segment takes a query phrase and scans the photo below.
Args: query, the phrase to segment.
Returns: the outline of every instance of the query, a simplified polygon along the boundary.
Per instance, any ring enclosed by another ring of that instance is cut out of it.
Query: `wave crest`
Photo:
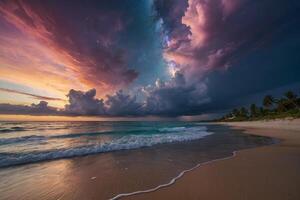
[[[2,155],[0,161],[0,167],[4,167],[13,165],[29,163],[47,160],[50,160],[62,158],[66,158],[78,156],[82,156],[92,154],[106,152],[121,150],[135,149],[144,147],[148,147],[159,144],[189,141],[193,140],[200,139],[207,136],[213,134],[206,131],[206,127],[189,127],[182,129],[171,129],[174,131],[168,133],[160,134],[141,134],[135,135],[133,134],[125,135],[119,138],[115,138],[108,142],[101,144],[97,144],[86,146],[77,147],[64,149],[58,149],[49,151],[28,153],[8,154]],[[43,138],[36,137],[30,139],[41,139]]]

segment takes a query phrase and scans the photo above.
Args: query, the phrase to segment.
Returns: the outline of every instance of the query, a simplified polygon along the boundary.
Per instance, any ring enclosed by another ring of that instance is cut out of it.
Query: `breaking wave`
[[[82,156],[92,154],[121,150],[138,149],[136,148],[148,147],[159,144],[179,142],[189,141],[194,140],[200,139],[207,136],[213,133],[207,132],[206,127],[200,126],[195,127],[177,127],[160,129],[157,134],[126,134],[120,137],[113,137],[110,141],[103,143],[81,146],[67,148],[61,149],[55,149],[48,151],[29,152],[23,153],[10,153],[0,154],[0,167],[3,167],[15,165],[35,162],[63,158],[68,158],[78,156]],[[5,144],[9,143],[27,141],[44,140],[48,137],[33,135],[35,136],[29,136],[17,138],[9,138],[0,140],[0,143]],[[70,137],[70,135],[61,135],[59,136],[51,136],[54,137]]]

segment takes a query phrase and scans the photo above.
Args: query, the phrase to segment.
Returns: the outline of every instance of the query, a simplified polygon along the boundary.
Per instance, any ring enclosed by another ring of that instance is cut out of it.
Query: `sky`
[[[250,103],[259,103],[262,96],[266,94],[278,95],[286,89],[291,89],[300,95],[300,3],[296,0],[279,1],[269,0],[87,0],[40,0],[9,1],[1,0],[0,5],[0,113],[3,120],[7,115],[16,116],[80,116],[128,118],[137,117],[195,118],[202,119],[220,115],[237,106],[246,106]]]

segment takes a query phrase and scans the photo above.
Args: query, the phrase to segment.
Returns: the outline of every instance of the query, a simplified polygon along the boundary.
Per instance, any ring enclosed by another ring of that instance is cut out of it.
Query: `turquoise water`
[[[142,148],[167,143],[173,143],[201,139],[214,133],[208,132],[206,127],[200,123],[192,122],[0,122],[0,167],[4,167],[41,161],[73,157],[106,152]]]
[[[231,157],[234,151],[270,144],[277,142],[270,138],[244,134],[237,130],[232,130],[228,127],[194,122],[0,122],[0,199],[49,200],[58,199],[71,200],[94,199],[109,199],[121,194],[152,189],[170,182],[185,170],[192,169],[201,163]]]

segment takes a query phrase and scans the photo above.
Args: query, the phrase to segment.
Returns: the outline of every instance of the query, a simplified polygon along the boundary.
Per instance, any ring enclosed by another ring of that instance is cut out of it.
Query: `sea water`
[[[237,150],[275,143],[273,139],[245,134],[224,126],[207,124],[196,122],[0,122],[0,199],[48,200],[57,199],[65,200],[98,199],[110,199],[139,193],[152,191],[171,184],[185,173],[195,169],[203,164],[232,157]]]
[[[197,123],[187,122],[0,122],[0,167],[3,167],[15,165],[64,158],[114,151],[142,148],[160,144],[188,141],[200,139],[214,133],[208,132],[206,126]]]

